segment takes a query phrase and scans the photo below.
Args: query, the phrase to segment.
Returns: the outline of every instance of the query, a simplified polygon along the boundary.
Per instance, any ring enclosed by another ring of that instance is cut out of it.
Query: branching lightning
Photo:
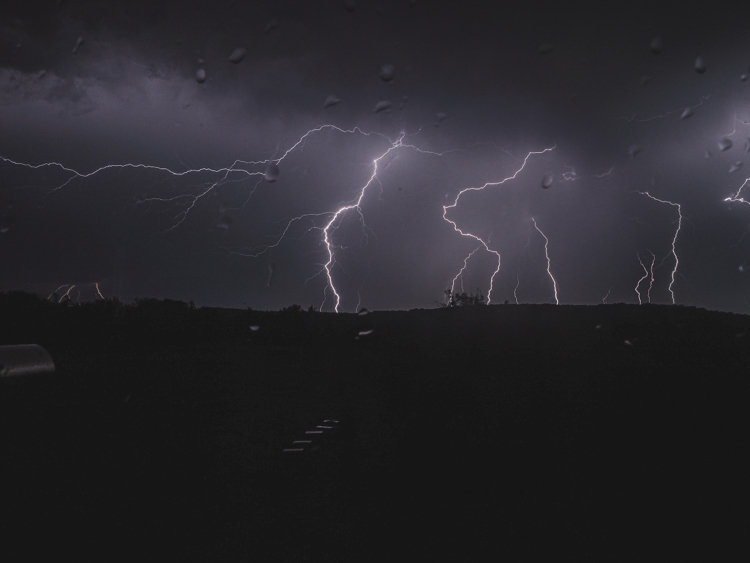
[[[638,191],[637,193],[644,195],[655,201],[676,207],[678,212],[678,223],[672,242],[672,253],[675,263],[671,276],[671,281],[668,288],[670,292],[673,304],[675,304],[675,297],[673,289],[672,290],[676,274],[679,264],[679,260],[676,251],[676,243],[682,224],[683,217],[681,211],[681,205],[667,200],[658,199],[647,192]],[[649,301],[650,299],[650,289],[649,291]]]
[[[526,155],[520,168],[512,175],[496,182],[488,182],[479,187],[470,187],[460,190],[451,204],[443,206],[443,219],[452,225],[455,231],[461,235],[475,240],[489,252],[497,257],[497,266],[490,278],[490,287],[487,296],[487,303],[491,304],[491,296],[494,285],[494,279],[500,270],[501,264],[501,256],[499,252],[491,249],[486,241],[477,235],[463,230],[459,228],[456,222],[448,218],[447,214],[450,209],[456,208],[462,195],[468,192],[475,191],[482,191],[489,187],[498,186],[516,178],[525,167],[529,159],[533,155],[539,155],[553,150],[555,146],[538,151],[531,151]],[[466,261],[468,256],[464,261],[464,268]],[[454,280],[460,275],[460,271]],[[477,251],[475,249],[471,254]]]
[[[549,241],[547,237],[541,230],[538,226],[534,218],[532,218],[533,224],[536,229],[542,236],[545,240],[545,254],[547,261],[547,272],[549,276],[553,283],[555,301],[558,306],[559,304],[558,293],[557,288],[557,284],[555,279],[551,272],[551,263],[548,251],[548,247]]]
[[[467,266],[468,261],[474,254],[477,251],[481,248],[481,244],[471,252],[464,260],[463,266],[453,279],[451,287],[451,294],[455,294],[455,287],[456,283],[460,278],[461,282],[461,290],[464,291],[463,282],[463,278],[462,276]]]

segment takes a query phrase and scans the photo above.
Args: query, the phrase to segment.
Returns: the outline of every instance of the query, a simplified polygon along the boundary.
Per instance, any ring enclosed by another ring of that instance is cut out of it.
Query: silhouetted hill
[[[278,312],[195,308],[178,301],[139,300],[134,306],[105,301],[77,306],[53,304],[26,294],[0,294],[0,344],[37,343],[48,349],[59,370],[54,374],[0,382],[2,515],[10,538],[30,532],[46,542],[20,543],[26,555],[72,554],[91,561],[116,554],[132,559],[324,561],[555,559],[597,560],[680,559],[734,553],[747,534],[748,366],[750,362],[750,317],[677,306],[600,305],[596,306],[503,305],[338,315],[291,308]],[[307,439],[300,452],[284,452],[293,442]],[[322,424],[321,435],[304,433]]]

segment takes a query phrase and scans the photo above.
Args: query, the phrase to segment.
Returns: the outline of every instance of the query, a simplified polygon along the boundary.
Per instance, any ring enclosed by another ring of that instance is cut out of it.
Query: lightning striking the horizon
[[[455,294],[455,287],[456,283],[459,278],[461,279],[461,288],[464,292],[463,279],[463,273],[467,266],[468,261],[474,254],[477,251],[481,248],[481,244],[471,252],[464,260],[463,266],[453,279],[451,287],[451,294]]]
[[[668,200],[664,200],[654,197],[649,192],[637,191],[638,194],[644,195],[657,202],[670,205],[676,207],[678,212],[678,223],[671,245],[673,258],[674,256],[675,264],[671,276],[671,281],[668,287],[670,294],[671,294],[672,304],[676,303],[673,288],[675,282],[675,278],[679,264],[679,260],[676,251],[676,243],[682,224],[683,217],[681,211],[681,205]],[[650,290],[649,292],[649,301],[650,299]]]
[[[531,219],[536,229],[542,236],[545,240],[545,254],[547,261],[547,272],[549,276],[553,283],[555,301],[558,306],[559,304],[559,300],[558,295],[557,284],[555,279],[551,272],[551,263],[548,250],[549,239],[542,231],[537,224],[534,218]]]
[[[501,256],[499,252],[490,248],[488,243],[476,234],[466,231],[466,232],[459,228],[456,222],[448,218],[447,214],[449,209],[456,208],[462,195],[468,192],[478,191],[482,191],[489,187],[498,186],[516,178],[524,169],[529,159],[533,155],[538,155],[546,153],[557,147],[554,145],[539,151],[530,151],[525,157],[521,166],[514,174],[496,182],[487,182],[479,187],[470,187],[461,189],[456,196],[453,203],[443,206],[443,219],[447,222],[451,224],[456,232],[465,237],[472,238],[478,242],[486,249],[488,253],[493,254],[497,257],[497,266],[490,277],[490,286],[487,296],[487,304],[491,304],[491,296],[494,285],[494,280],[501,268]],[[464,265],[468,258],[464,259]],[[477,251],[475,249],[471,254]]]

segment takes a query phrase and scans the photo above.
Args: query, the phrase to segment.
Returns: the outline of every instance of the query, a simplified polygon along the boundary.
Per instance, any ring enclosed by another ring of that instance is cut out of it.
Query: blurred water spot
[[[316,426],[316,428],[325,429],[332,429],[332,427],[330,426],[323,426],[320,425]]]
[[[712,154],[709,150],[706,150],[704,156],[706,159],[711,158]]]
[[[741,169],[744,162],[740,161],[736,161],[735,163],[731,165],[729,169],[729,173],[732,173],[737,171]]]
[[[659,36],[655,36],[651,41],[650,46],[652,53],[657,54],[661,53],[663,50],[663,39]]]
[[[254,332],[258,331],[260,327],[257,325],[250,325],[250,330]]]
[[[218,228],[223,230],[228,231],[233,223],[234,222],[232,218],[228,216],[224,216],[219,219],[216,225]]]
[[[271,31],[279,26],[279,21],[275,19],[271,19],[266,25],[264,29],[264,34],[267,34],[271,32]]]
[[[332,94],[330,94],[326,99],[324,103],[324,108],[328,108],[332,106],[337,105],[341,101],[336,95]]]
[[[359,331],[358,335],[361,336],[365,336],[369,335],[374,331],[371,329],[369,330],[367,330]]]
[[[309,434],[322,434],[323,432],[319,430],[315,430],[317,431],[307,431],[304,433]]]
[[[264,176],[265,180],[271,183],[275,182],[279,178],[280,172],[278,165],[274,162],[270,162],[267,167],[265,171]]]
[[[744,148],[746,153],[750,153],[750,138],[748,139],[747,139],[744,145]]]
[[[541,44],[540,44],[537,50],[539,54],[549,54],[553,52],[554,48],[553,44],[547,43],[543,43]]]
[[[694,113],[693,109],[688,107],[683,111],[680,117],[680,119],[686,119],[693,116],[695,114]]]
[[[733,145],[733,143],[730,139],[726,138],[721,138],[718,143],[718,146],[721,151],[725,151],[730,149]]]
[[[747,81],[748,76],[746,74],[742,74],[741,76],[740,74],[740,80],[743,82]]]
[[[634,344],[631,341],[627,340],[625,340],[624,343],[625,344],[629,346],[631,346]]]
[[[741,273],[743,273],[747,271],[747,267],[743,264],[741,264],[738,269]]]
[[[340,421],[336,420],[324,420],[324,422],[330,422],[337,423]]]
[[[358,315],[363,316],[369,314],[369,311],[365,308],[361,308],[358,313]]]
[[[3,233],[7,233],[10,230],[12,221],[8,218],[0,218],[0,233],[5,234]]]
[[[635,156],[643,151],[643,148],[638,144],[634,144],[629,147],[628,151],[631,157],[631,158],[635,158]]]
[[[312,441],[310,440],[296,440],[298,441],[293,441],[293,444],[306,443],[312,443]]]
[[[399,110],[403,109],[404,106],[408,98],[406,95],[404,95],[399,106]]]
[[[373,111],[373,113],[378,113],[390,109],[392,104],[391,101],[387,100],[380,100],[376,105]]]
[[[72,50],[72,53],[76,53],[77,51],[85,41],[83,37],[79,36],[76,41],[75,45]]]
[[[197,70],[196,75],[196,79],[198,83],[204,83],[206,79],[206,74],[205,70],[201,68]]]
[[[247,50],[241,47],[237,47],[231,54],[228,59],[231,63],[237,64],[241,62],[247,54]]]
[[[389,64],[385,64],[380,67],[379,75],[381,79],[385,82],[389,82],[393,80],[395,72],[395,67]]]
[[[702,74],[706,72],[707,68],[706,64],[703,58],[701,57],[697,57],[695,61],[694,69],[700,74]]]
[[[443,112],[437,112],[436,114],[436,118],[439,124],[440,123],[442,122],[447,118],[447,114]]]
[[[302,448],[286,448],[288,449],[284,449],[283,452],[301,452],[305,450]]]
[[[650,83],[652,79],[650,76],[644,75],[641,78],[641,84],[645,86],[646,85]]]
[[[542,187],[546,189],[548,188],[552,185],[554,178],[553,174],[546,174],[543,176],[542,183]]]

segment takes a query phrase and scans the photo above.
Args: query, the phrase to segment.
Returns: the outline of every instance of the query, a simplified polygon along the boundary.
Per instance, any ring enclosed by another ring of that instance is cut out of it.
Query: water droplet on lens
[[[387,100],[380,100],[376,105],[373,111],[374,113],[378,113],[387,110],[389,110],[392,104],[391,101]]]
[[[688,107],[683,111],[680,117],[681,120],[686,119],[693,116],[695,114],[694,113],[693,109]]]
[[[645,86],[646,85],[650,83],[651,81],[652,80],[650,76],[645,75],[641,77],[641,84]]]
[[[11,221],[9,219],[3,218],[1,219],[0,220],[0,233],[5,234],[3,233],[7,233],[10,229],[11,225]]]
[[[733,145],[733,143],[730,139],[726,138],[722,138],[718,143],[718,146],[721,151],[725,151],[730,149]]]
[[[275,182],[279,177],[280,172],[277,164],[271,161],[268,165],[265,171],[264,176],[265,180],[271,183]]]
[[[204,83],[206,79],[206,74],[205,70],[201,68],[197,70],[196,75],[196,79],[198,83]]]
[[[361,308],[358,313],[358,315],[363,316],[369,314],[369,311],[365,308]]]
[[[706,159],[711,158],[712,154],[709,150],[706,150],[704,156]]]
[[[547,43],[542,43],[538,48],[537,50],[539,54],[548,54],[553,52],[554,48],[553,44]]]
[[[652,53],[657,54],[661,53],[663,49],[663,41],[660,36],[656,36],[651,40],[650,46]]]
[[[706,64],[703,58],[701,57],[697,57],[695,61],[694,69],[700,74],[702,74],[706,72],[707,68]]]
[[[365,336],[369,335],[374,331],[371,329],[369,330],[365,330],[359,331],[358,335],[361,336]]]
[[[740,161],[736,161],[735,163],[731,165],[729,169],[729,173],[732,173],[737,171],[741,169],[744,162]]]
[[[542,180],[542,187],[546,189],[550,187],[552,185],[554,178],[553,174],[545,174]]]
[[[271,31],[279,26],[279,24],[278,20],[274,19],[273,19],[267,23],[264,29],[264,34],[268,34]]]
[[[742,82],[746,82],[748,78],[749,77],[745,74],[741,74],[743,75],[740,75],[740,79]]]
[[[385,82],[389,82],[393,80],[395,71],[395,67],[389,64],[381,65],[379,74],[381,79]]]
[[[259,330],[260,327],[257,325],[250,325],[250,330],[254,332]]]
[[[223,230],[228,231],[231,226],[234,222],[232,218],[227,216],[224,216],[219,219],[216,225],[218,228]]]
[[[629,147],[628,151],[631,157],[631,158],[635,158],[636,155],[643,151],[642,147],[638,144],[634,144]]]
[[[247,49],[239,47],[233,51],[228,60],[233,63],[237,64],[241,62],[247,54]]]
[[[73,52],[75,54],[80,47],[85,41],[83,38],[79,36],[76,41],[75,45],[72,50],[72,54]]]
[[[437,112],[436,114],[436,118],[438,122],[439,123],[443,121],[447,118],[447,114],[443,112]]]
[[[330,94],[326,99],[324,103],[324,108],[328,108],[332,106],[337,105],[341,101],[336,95],[332,94]]]

